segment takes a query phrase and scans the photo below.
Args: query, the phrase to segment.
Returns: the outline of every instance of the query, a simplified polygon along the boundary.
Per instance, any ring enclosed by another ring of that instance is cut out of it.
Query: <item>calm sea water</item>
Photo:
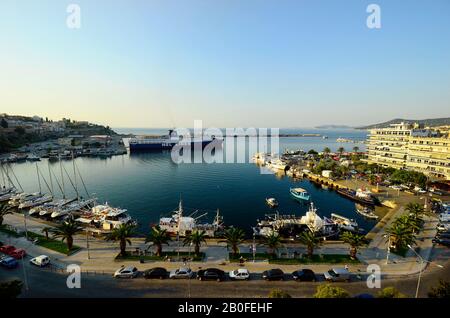
[[[280,204],[278,209],[281,213],[303,215],[309,206],[294,201],[289,194],[289,188],[295,186],[303,187],[309,191],[320,215],[327,216],[334,212],[356,219],[362,228],[369,230],[376,223],[364,219],[355,212],[354,203],[329,190],[325,190],[305,180],[295,181],[290,177],[259,173],[260,169],[254,163],[177,164],[173,163],[169,152],[163,153],[147,153],[117,156],[108,159],[90,158],[77,158],[75,162],[91,195],[95,195],[100,203],[107,202],[114,206],[126,208],[132,216],[138,220],[140,232],[148,232],[150,224],[158,222],[160,216],[167,215],[176,208],[181,197],[187,211],[192,212],[196,209],[209,213],[206,219],[212,219],[217,208],[223,216],[226,224],[238,226],[250,233],[258,218],[263,218],[266,213],[274,212],[265,203],[265,197],[276,197]],[[294,137],[280,138],[280,149],[314,149],[319,151],[328,146],[332,151],[342,146],[350,150],[355,144],[337,143],[336,138],[341,137],[364,141],[366,135],[366,131],[346,130],[289,130],[293,133],[319,133],[327,135],[328,139],[317,137]],[[12,166],[17,177],[25,191],[38,191],[35,163],[19,163]],[[50,184],[48,168],[60,179],[60,163],[37,162],[39,169]],[[73,161],[63,161],[62,165],[73,178]],[[132,130],[116,129],[120,132],[143,133],[160,133],[156,130]],[[65,187],[68,194],[76,193],[65,176]],[[79,191],[83,195],[84,190],[78,178]],[[54,189],[58,192],[58,187],[53,179]],[[364,144],[357,144],[360,149],[364,150]],[[43,191],[47,185],[41,180]]]

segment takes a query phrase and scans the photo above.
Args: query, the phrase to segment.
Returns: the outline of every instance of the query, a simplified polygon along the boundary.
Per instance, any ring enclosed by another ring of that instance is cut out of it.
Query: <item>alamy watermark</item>
[[[69,4],[66,9],[66,11],[68,15],[66,19],[66,24],[67,28],[72,29],[80,29],[81,27],[81,7],[77,4]]]

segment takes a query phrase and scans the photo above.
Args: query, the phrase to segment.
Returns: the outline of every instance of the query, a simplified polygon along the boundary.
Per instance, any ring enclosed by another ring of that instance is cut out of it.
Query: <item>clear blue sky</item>
[[[64,117],[97,122],[116,127],[162,127],[179,126],[192,127],[194,119],[202,119],[206,126],[227,127],[244,126],[267,127],[309,127],[320,124],[368,124],[398,117],[417,118],[450,117],[450,0],[413,1],[363,1],[211,0],[130,0],[12,1],[0,0],[0,112],[46,116],[56,119]],[[66,28],[66,6],[75,2],[81,6],[81,29],[73,30]],[[381,6],[381,30],[371,30],[366,27],[366,8],[371,2]]]

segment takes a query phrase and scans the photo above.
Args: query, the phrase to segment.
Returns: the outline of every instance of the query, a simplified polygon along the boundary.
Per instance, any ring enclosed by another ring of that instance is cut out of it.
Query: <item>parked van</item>
[[[325,279],[326,281],[333,282],[346,281],[350,281],[350,275],[349,271],[345,268],[333,268],[328,271],[324,273]]]
[[[47,266],[50,262],[50,260],[48,256],[44,255],[41,255],[31,259],[30,262],[32,264],[41,267]]]

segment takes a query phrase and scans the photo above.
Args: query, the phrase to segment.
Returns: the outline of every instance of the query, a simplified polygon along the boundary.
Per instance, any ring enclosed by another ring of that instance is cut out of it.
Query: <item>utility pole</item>
[[[28,292],[29,289],[27,276],[26,271],[24,259],[25,257],[24,255],[22,258],[22,264],[24,275],[24,282],[25,288]]]
[[[89,241],[89,232],[87,228],[86,231],[86,240],[87,256],[88,261],[90,258]]]

